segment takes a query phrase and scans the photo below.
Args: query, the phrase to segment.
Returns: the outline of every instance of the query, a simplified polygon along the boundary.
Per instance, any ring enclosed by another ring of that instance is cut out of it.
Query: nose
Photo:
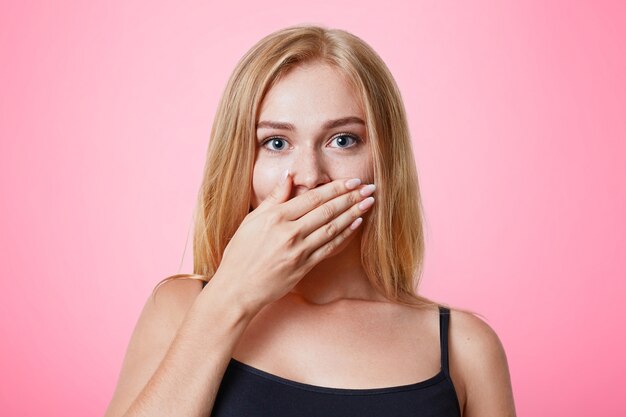
[[[296,195],[298,195],[331,181],[327,169],[327,165],[323,157],[315,149],[307,148],[301,148],[294,159],[290,168],[292,175],[294,187],[296,187]]]

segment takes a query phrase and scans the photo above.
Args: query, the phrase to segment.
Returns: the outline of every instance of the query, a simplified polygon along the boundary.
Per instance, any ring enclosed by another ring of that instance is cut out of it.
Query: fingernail
[[[281,174],[281,178],[280,183],[283,184],[284,184],[286,180],[289,173],[289,169],[287,169]]]
[[[360,217],[359,217],[351,224],[350,229],[354,230],[361,224],[363,219]]]
[[[376,187],[375,184],[369,184],[361,189],[360,192],[361,196],[367,196],[371,194],[375,191]]]
[[[359,204],[359,208],[362,210],[365,210],[372,206],[374,202],[374,197],[368,197]]]
[[[354,189],[355,188],[359,185],[361,184],[361,180],[359,178],[355,178],[347,181],[345,183],[346,188],[350,189]]]

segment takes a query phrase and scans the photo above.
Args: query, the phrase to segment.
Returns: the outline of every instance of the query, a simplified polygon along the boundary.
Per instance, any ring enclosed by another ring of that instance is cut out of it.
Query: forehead
[[[364,115],[359,94],[351,85],[345,75],[338,70],[326,64],[317,63],[298,66],[288,72],[268,91],[261,104],[259,120],[266,120],[289,121],[295,123],[321,123],[329,119],[346,116],[357,116],[364,119]]]

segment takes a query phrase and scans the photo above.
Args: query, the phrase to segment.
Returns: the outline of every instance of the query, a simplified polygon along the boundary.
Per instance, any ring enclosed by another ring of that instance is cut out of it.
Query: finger
[[[307,247],[314,248],[319,248],[328,242],[333,240],[338,235],[342,233],[350,226],[354,223],[356,219],[360,217],[370,209],[374,203],[374,197],[367,197],[366,199],[357,203],[352,205],[348,210],[344,209],[342,213],[333,220],[322,225],[314,230],[304,238],[304,242]]]
[[[290,220],[296,220],[330,200],[359,186],[361,182],[359,178],[347,179],[344,178],[335,180],[298,196],[283,204],[282,211],[286,218]]]
[[[376,188],[374,184],[370,184],[358,188],[358,189],[335,198],[316,208],[297,220],[299,232],[305,237],[312,233],[316,230],[323,227],[334,227],[330,222],[339,215],[343,213],[372,194]]]
[[[291,192],[291,174],[288,169],[283,172],[280,180],[274,187],[268,196],[259,204],[258,208],[264,207],[263,208],[280,204],[288,200],[288,198]]]
[[[307,261],[311,268],[318,264],[321,261],[333,254],[336,248],[343,244],[351,235],[353,235],[360,226],[362,224],[362,217],[357,217],[357,220],[351,222],[349,227],[345,227],[340,233],[320,247],[315,246],[317,249],[310,254]],[[359,222],[358,219],[361,219]]]

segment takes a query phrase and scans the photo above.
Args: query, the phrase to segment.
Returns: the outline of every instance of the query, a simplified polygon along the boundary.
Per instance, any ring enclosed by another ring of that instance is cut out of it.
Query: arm
[[[220,278],[217,273],[201,291],[201,282],[193,280],[177,280],[163,284],[155,298],[151,296],[146,303],[132,335],[114,395],[104,417],[167,416],[206,416],[210,414],[218,389],[236,343],[255,313],[241,308],[229,294],[226,286],[222,286]]]
[[[225,370],[237,342],[252,319],[263,307],[287,294],[307,272],[343,243],[355,230],[350,225],[368,210],[359,207],[359,203],[372,193],[372,188],[361,194],[360,181],[336,180],[288,200],[291,193],[291,177],[287,176],[257,208],[245,217],[225,249],[217,272],[201,292],[199,285],[182,287],[182,282],[168,290],[164,286],[162,295],[148,301],[133,332],[116,391],[104,417],[173,416],[202,416],[210,413]]]
[[[451,372],[455,373],[460,386],[464,387],[465,401],[463,412],[463,417],[512,417],[516,416],[510,376],[506,355],[501,342],[492,328],[479,318],[472,314],[460,311],[453,311],[450,324],[450,348]]]

